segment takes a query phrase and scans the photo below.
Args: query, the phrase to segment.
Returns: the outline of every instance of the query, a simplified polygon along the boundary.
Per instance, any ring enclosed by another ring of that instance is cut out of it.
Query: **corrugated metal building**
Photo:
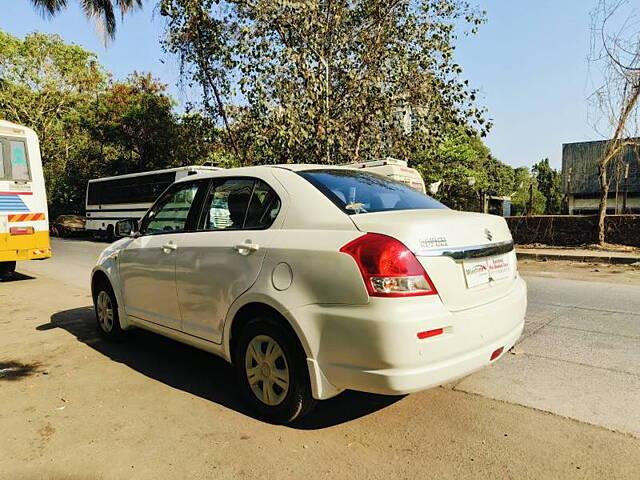
[[[599,212],[600,190],[598,175],[598,161],[603,154],[607,141],[602,141],[583,142],[563,144],[562,165],[562,173],[564,190],[568,200],[569,214],[593,214]],[[628,146],[621,156],[609,162],[609,181],[610,188],[608,202],[608,213],[640,213],[640,171],[638,151]]]

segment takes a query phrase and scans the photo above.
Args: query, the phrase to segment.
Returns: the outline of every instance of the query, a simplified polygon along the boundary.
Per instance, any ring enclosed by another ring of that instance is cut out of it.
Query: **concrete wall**
[[[506,219],[516,244],[527,244],[538,243],[556,246],[574,246],[597,243],[597,227],[598,217],[594,215],[576,216],[550,216],[514,217],[506,217]],[[608,215],[605,223],[606,233],[606,241],[610,243],[640,247],[640,215]]]

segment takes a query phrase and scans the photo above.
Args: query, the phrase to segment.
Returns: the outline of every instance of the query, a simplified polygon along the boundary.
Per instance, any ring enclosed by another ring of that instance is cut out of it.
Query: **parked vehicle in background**
[[[49,258],[51,254],[49,237],[46,193],[42,168],[38,138],[35,132],[29,128],[6,121],[0,120],[0,276],[5,277],[14,272],[17,260],[39,260]]]
[[[74,235],[80,235],[85,233],[85,217],[77,215],[59,215],[51,225],[51,233],[54,235],[62,238]]]
[[[385,394],[405,394],[444,384],[488,365],[510,349],[522,332],[526,307],[526,284],[518,274],[513,241],[504,218],[484,214],[454,211],[402,183],[364,169],[307,165],[249,167],[208,172],[184,178],[167,189],[139,222],[132,220],[117,222],[117,234],[127,236],[109,246],[101,254],[92,273],[92,290],[98,326],[103,335],[112,339],[135,325],[222,356],[234,365],[242,395],[260,416],[274,422],[291,422],[308,412],[317,400],[328,399],[346,389]]]
[[[386,159],[357,163],[344,164],[344,166],[352,168],[364,169],[390,178],[405,184],[423,193],[427,193],[422,175],[416,169],[408,167],[406,161],[387,157]]]
[[[144,172],[89,180],[86,195],[86,231],[96,237],[105,238],[112,242],[114,238],[114,228],[117,221],[124,219],[138,219],[146,212],[161,193],[174,182],[187,176],[196,174],[201,171],[214,171],[219,169],[215,167],[197,166],[186,166],[177,168]]]

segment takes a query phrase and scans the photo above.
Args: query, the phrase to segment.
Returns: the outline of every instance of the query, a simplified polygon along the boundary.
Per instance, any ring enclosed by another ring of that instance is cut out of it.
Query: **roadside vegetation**
[[[480,210],[484,194],[512,197],[515,214],[561,213],[560,176],[544,159],[532,169],[510,167],[493,156],[482,140],[493,124],[455,58],[455,46],[458,35],[473,35],[485,20],[485,13],[460,0],[329,2],[263,2],[195,0],[162,0],[157,3],[168,24],[163,47],[180,60],[184,85],[201,91],[200,102],[179,107],[165,86],[148,73],[133,72],[125,79],[114,79],[98,61],[96,55],[53,35],[34,33],[20,39],[0,31],[0,117],[33,127],[40,136],[51,214],[82,213],[87,179],[206,162],[223,167],[272,163],[319,163],[334,164],[388,157],[401,158],[420,171],[433,196],[455,209]],[[115,22],[95,9],[111,2],[89,3],[88,16],[105,24],[107,37],[115,35]],[[50,15],[61,11],[67,2],[32,1]],[[123,13],[143,2],[119,2]]]

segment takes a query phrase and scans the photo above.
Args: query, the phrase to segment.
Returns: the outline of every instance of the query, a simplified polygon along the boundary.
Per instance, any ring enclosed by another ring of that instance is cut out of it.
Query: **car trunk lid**
[[[505,220],[498,216],[444,209],[404,210],[352,215],[350,217],[358,229],[364,232],[379,233],[393,237],[404,243],[416,256],[433,282],[444,304],[452,311],[461,310],[489,303],[507,294],[513,286],[516,278],[516,261],[512,238]]]

